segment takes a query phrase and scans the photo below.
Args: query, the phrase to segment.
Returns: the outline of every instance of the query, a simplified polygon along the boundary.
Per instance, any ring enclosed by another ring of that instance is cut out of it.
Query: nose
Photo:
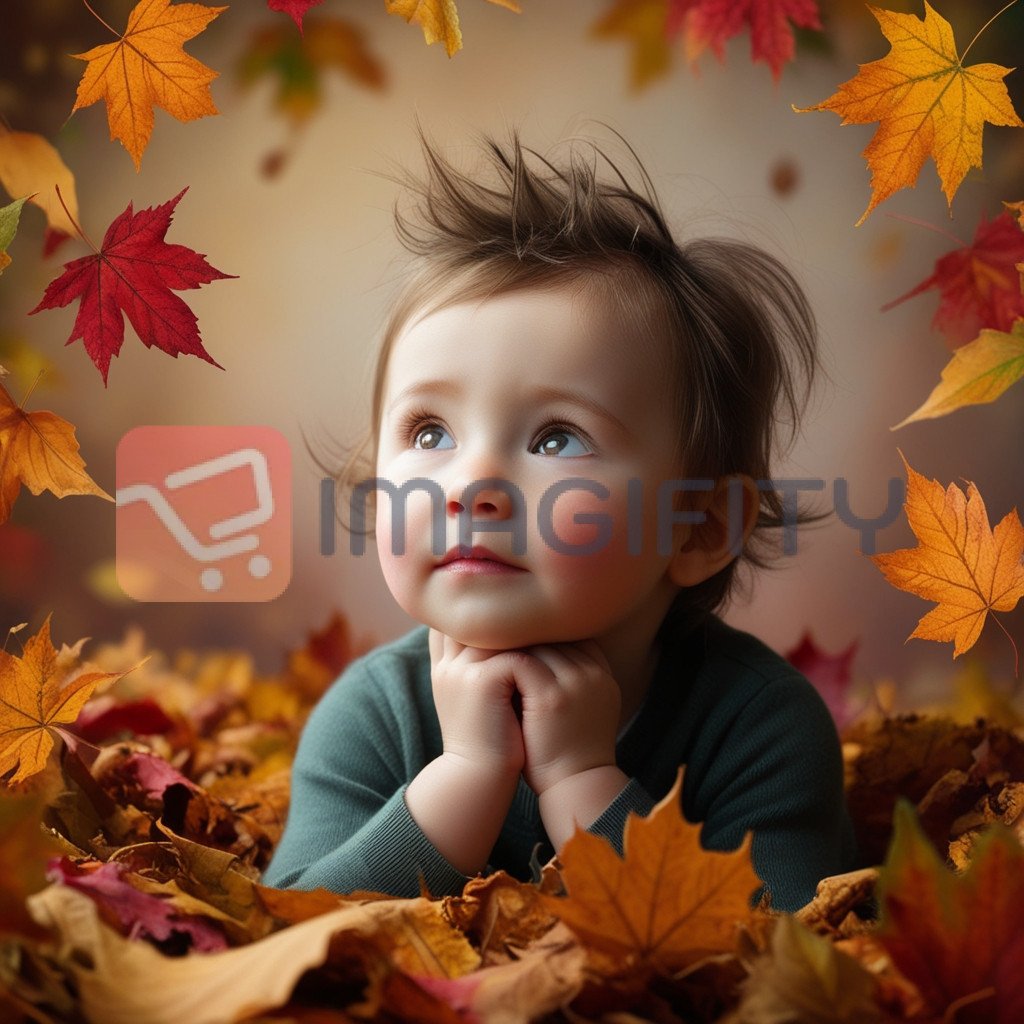
[[[464,480],[451,488],[446,503],[446,509],[449,515],[456,516],[469,508],[474,518],[509,518],[513,513],[515,504],[510,490],[514,485],[509,481],[500,477],[487,477]]]

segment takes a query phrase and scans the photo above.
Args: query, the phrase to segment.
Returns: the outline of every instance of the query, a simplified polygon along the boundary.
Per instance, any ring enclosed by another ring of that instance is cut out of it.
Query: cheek
[[[605,500],[585,490],[565,492],[557,498],[549,516],[541,515],[539,525],[541,541],[550,557],[566,561],[568,565],[584,562],[588,565],[603,564],[617,559],[626,548],[629,527],[628,512],[624,500],[614,495]]]

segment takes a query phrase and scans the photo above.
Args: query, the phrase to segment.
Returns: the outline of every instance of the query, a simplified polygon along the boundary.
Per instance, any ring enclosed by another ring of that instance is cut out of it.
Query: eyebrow
[[[621,420],[601,404],[586,394],[571,388],[551,386],[540,386],[532,390],[531,397],[540,401],[563,401],[580,407],[603,419],[627,436],[631,436],[631,431]],[[426,380],[413,383],[402,390],[396,397],[389,408],[389,415],[403,401],[414,396],[428,394],[456,397],[463,391],[461,385],[455,381],[445,380]]]

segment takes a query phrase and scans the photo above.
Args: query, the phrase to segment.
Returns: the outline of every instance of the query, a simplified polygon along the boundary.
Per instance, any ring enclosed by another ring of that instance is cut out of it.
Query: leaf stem
[[[20,409],[24,410],[26,403],[38,384],[45,371],[46,370],[40,370],[37,375],[34,381],[20,403],[19,404]]]
[[[84,5],[95,18],[117,37],[121,38],[123,34],[118,32],[109,25],[92,7],[87,0],[82,0]],[[1011,0],[1011,2],[1015,2],[1015,0]]]
[[[980,36],[988,27],[995,20],[1014,4],[1017,0],[1011,0],[988,20],[976,34],[962,54],[959,59],[961,65],[966,58],[967,54]]]
[[[80,236],[93,250],[99,256],[100,251],[86,234],[71,214],[66,204],[60,191],[59,185],[55,185],[55,189],[60,203],[72,224],[78,232]]]
[[[1018,681],[1018,665],[1019,663],[1018,652],[1013,638],[996,616],[990,612],[991,617],[1008,637],[1014,650],[1015,658],[1014,675],[1014,679]],[[1015,681],[1014,691],[1015,695],[1019,685]]]
[[[891,213],[887,213],[888,217],[916,225],[927,229],[937,233],[955,242],[963,248],[967,248],[968,244],[950,232],[929,222],[905,215]]]

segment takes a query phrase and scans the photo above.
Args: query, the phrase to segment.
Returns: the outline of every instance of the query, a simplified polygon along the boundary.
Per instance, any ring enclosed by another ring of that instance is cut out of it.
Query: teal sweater
[[[662,652],[643,705],[618,736],[615,760],[630,781],[586,831],[606,838],[621,856],[624,824],[629,811],[645,817],[673,786],[680,764],[685,764],[681,809],[689,822],[702,822],[701,844],[707,850],[734,850],[751,829],[753,869],[771,891],[773,908],[791,913],[812,899],[819,879],[857,868],[857,848],[844,797],[842,756],[837,732],[827,706],[809,681],[763,642],[711,615],[700,626],[663,633]],[[405,898],[419,895],[418,871],[433,897],[460,893],[469,878],[448,862],[422,831],[404,803],[404,790],[421,769],[443,752],[442,738],[432,696],[427,626],[421,626],[353,662],[317,703],[303,729],[292,768],[290,809],[285,831],[263,876],[263,884],[279,888],[380,891]],[[484,874],[500,869],[525,882],[555,853],[542,824],[537,797],[522,778]],[[752,906],[760,899],[764,885],[751,895]]]

